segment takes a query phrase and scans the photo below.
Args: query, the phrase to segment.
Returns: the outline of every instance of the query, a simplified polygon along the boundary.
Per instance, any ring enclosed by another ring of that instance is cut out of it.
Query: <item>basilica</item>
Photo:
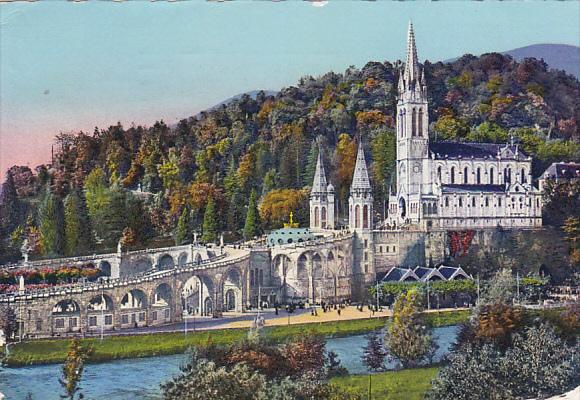
[[[532,160],[514,142],[503,144],[465,142],[430,142],[427,85],[424,71],[419,64],[412,23],[408,31],[406,64],[399,76],[396,123],[396,183],[392,184],[389,197],[388,214],[385,221],[380,221],[377,225],[387,230],[408,229],[426,231],[434,229],[523,228],[534,228],[542,225],[542,193],[532,184],[531,167]],[[348,228],[356,233],[373,231],[373,196],[362,145],[359,140],[358,153],[350,193],[348,215]],[[336,225],[334,191],[332,184],[327,184],[322,157],[319,156],[310,199],[310,228],[316,230],[335,229]]]

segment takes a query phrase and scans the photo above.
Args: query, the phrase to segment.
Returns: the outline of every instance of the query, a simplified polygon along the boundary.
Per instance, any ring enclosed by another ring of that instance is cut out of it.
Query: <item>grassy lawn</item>
[[[100,362],[114,359],[143,357],[183,353],[189,347],[208,343],[227,344],[240,340],[247,335],[247,329],[223,329],[211,331],[189,332],[186,336],[181,332],[140,335],[113,336],[107,337],[102,341],[98,338],[82,339],[82,345],[92,347],[93,351],[88,362]],[[363,333],[384,327],[388,318],[375,318],[371,319],[348,320],[342,321],[270,327],[264,329],[265,336],[276,342],[281,342],[293,336],[302,335],[308,332],[320,334],[326,337],[337,337]],[[49,339],[32,341],[11,345],[9,357],[4,362],[10,366],[18,366],[35,364],[60,363],[65,359],[69,340],[59,339]],[[449,325],[458,323],[466,319],[468,315],[468,311],[454,311],[442,313],[432,313],[427,316],[435,326]]]
[[[423,399],[425,393],[431,386],[430,382],[436,376],[438,368],[434,367],[426,368],[410,369],[398,371],[391,371],[372,375],[372,388],[371,392],[373,400],[416,400]],[[363,394],[367,399],[369,380],[369,375],[348,375],[348,376],[332,378],[332,382],[342,388],[355,393]]]

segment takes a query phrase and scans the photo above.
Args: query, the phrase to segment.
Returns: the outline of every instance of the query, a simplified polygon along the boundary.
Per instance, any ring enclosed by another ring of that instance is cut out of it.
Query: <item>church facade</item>
[[[406,65],[399,78],[396,124],[396,184],[391,185],[387,215],[384,221],[374,220],[372,189],[363,147],[360,138],[348,206],[348,231],[354,233],[352,247],[353,267],[363,284],[371,282],[381,273],[398,266],[413,267],[431,262],[443,262],[449,255],[449,235],[453,232],[481,232],[474,240],[490,245],[487,241],[494,229],[530,229],[542,226],[542,192],[532,184],[531,166],[532,160],[513,143],[500,144],[465,142],[430,142],[427,85],[425,74],[418,61],[413,26],[409,24]],[[334,188],[328,183],[321,154],[319,154],[310,200],[310,229],[315,233],[324,233],[338,228]]]

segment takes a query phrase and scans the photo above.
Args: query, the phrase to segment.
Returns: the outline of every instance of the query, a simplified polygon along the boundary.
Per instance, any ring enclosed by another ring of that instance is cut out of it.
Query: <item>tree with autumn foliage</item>
[[[308,190],[286,189],[279,189],[270,192],[265,195],[259,207],[260,217],[265,229],[272,229],[282,227],[284,222],[287,222],[291,211],[294,215],[294,220],[302,224],[306,224],[308,217],[307,213],[309,193]]]
[[[424,317],[422,304],[421,295],[415,288],[400,295],[395,302],[393,310],[393,320],[391,325],[387,329],[387,333],[385,336],[385,344],[389,358],[399,362],[405,368],[414,367],[418,366],[422,362],[429,359],[436,348],[430,327]]]
[[[59,381],[64,391],[64,395],[60,397],[71,400],[83,399],[80,384],[84,370],[84,365],[86,360],[91,353],[91,349],[84,348],[78,338],[73,338],[70,343],[69,346],[66,360],[62,367],[62,375]]]
[[[347,134],[344,133],[339,136],[339,140],[335,152],[335,165],[337,165],[337,169],[335,170],[339,205],[339,209],[345,210],[347,207],[348,196],[356,162],[357,148],[356,142]]]

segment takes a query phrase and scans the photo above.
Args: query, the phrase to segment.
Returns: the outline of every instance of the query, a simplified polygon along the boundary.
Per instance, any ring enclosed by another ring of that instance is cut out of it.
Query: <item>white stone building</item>
[[[531,170],[532,159],[521,151],[517,145],[461,142],[444,142],[430,143],[427,91],[425,75],[418,61],[413,28],[410,23],[408,34],[407,55],[405,68],[399,79],[396,127],[397,141],[397,179],[396,188],[391,188],[386,226],[395,227],[412,224],[420,229],[438,228],[533,227],[541,226],[541,191],[532,185]]]

